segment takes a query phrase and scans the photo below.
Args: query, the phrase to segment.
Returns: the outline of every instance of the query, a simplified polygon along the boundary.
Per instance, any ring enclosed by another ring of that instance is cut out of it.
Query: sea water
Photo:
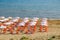
[[[44,18],[42,17],[53,18],[58,18],[59,20],[60,16],[60,0],[0,0],[0,16],[7,16],[5,17],[12,16],[13,17],[18,16],[23,18],[24,17],[31,17],[29,18],[35,17]]]

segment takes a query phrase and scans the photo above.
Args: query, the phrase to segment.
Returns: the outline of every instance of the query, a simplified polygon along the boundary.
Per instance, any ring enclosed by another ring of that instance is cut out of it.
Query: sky
[[[42,12],[40,11],[51,13],[49,12],[56,13],[60,13],[60,0],[0,0],[0,15],[5,14],[3,13],[16,13],[14,12],[19,13],[20,13],[24,11],[26,12],[26,10],[29,12],[34,11],[38,11]],[[16,15],[18,15],[17,13]],[[11,14],[11,15],[12,15],[13,14]]]

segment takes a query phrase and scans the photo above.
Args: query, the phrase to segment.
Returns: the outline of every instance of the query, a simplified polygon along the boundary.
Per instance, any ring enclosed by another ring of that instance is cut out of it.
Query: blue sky
[[[54,11],[55,10],[59,10],[60,12],[60,0],[0,0],[0,9],[17,9],[26,10],[24,9],[31,10],[53,10]]]

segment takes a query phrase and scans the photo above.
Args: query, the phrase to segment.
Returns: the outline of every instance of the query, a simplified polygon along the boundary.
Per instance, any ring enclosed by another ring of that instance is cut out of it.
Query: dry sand
[[[48,28],[48,32],[39,32],[38,28],[39,30],[39,27],[37,27],[37,31],[33,34],[22,34],[24,33],[16,34],[11,35],[13,34],[0,34],[0,40],[10,40],[12,38],[15,40],[21,40],[19,39],[23,36],[33,39],[38,40],[48,40],[50,37],[55,36],[56,36],[57,37],[53,39],[51,40],[60,40],[60,39],[58,39],[57,36],[60,36],[60,20],[48,20],[48,24],[49,24]]]

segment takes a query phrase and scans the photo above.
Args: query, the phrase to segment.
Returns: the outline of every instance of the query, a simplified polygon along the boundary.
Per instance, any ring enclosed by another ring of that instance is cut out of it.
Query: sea
[[[56,19],[60,19],[60,0],[0,0],[0,16],[10,17],[8,16],[17,17],[18,16],[22,18],[26,17],[30,17],[30,18],[34,17],[45,18],[49,18]]]

